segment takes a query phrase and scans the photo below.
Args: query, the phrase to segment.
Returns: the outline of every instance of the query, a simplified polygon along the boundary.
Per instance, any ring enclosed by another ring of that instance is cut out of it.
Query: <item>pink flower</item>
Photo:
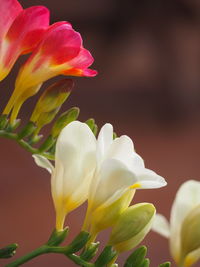
[[[0,59],[0,80],[3,80],[8,74],[19,56],[31,52],[35,48],[43,36],[44,32],[48,28],[49,24],[49,12],[47,8],[42,6],[36,6],[28,8],[23,10],[20,4],[15,0],[0,0]]]
[[[72,28],[71,24],[64,22],[57,22],[49,27],[49,28],[45,33],[42,39],[29,58],[21,68],[17,77],[13,94],[3,114],[8,114],[13,109],[11,121],[15,119],[20,108],[24,101],[29,97],[35,94],[40,88],[43,82],[51,78],[60,74],[78,76],[87,76],[91,77],[96,75],[97,72],[88,68],[94,61],[89,51],[83,47],[81,35]]]

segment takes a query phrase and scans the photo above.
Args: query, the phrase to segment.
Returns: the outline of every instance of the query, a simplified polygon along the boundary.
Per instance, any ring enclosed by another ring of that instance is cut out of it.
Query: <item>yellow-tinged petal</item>
[[[91,215],[92,219],[91,220],[91,226],[94,232],[98,233],[99,232],[114,225],[119,216],[130,204],[133,198],[135,191],[135,190],[128,189],[119,199],[108,206],[103,204],[103,205],[94,210]]]
[[[185,258],[187,255],[188,254],[196,250],[200,249],[200,203],[199,205],[193,208],[186,217],[183,222],[181,229],[181,258]]]

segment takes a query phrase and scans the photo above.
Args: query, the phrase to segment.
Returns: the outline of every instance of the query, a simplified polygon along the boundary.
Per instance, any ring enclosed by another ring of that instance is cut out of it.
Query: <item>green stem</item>
[[[51,252],[49,251],[49,247],[44,245],[45,246],[42,246],[33,251],[22,257],[5,266],[6,267],[15,267],[19,266],[36,257],[43,254]]]
[[[20,258],[5,266],[6,267],[16,267],[22,265],[27,262],[40,255],[48,253],[57,253],[66,255],[67,257],[80,266],[87,267],[93,267],[96,266],[92,263],[87,262],[84,260],[79,256],[75,254],[68,254],[68,253],[71,248],[69,247],[55,247],[57,246],[51,247],[52,246],[43,245],[35,250]]]
[[[25,149],[33,154],[38,154],[42,155],[47,158],[51,160],[55,159],[54,158],[54,155],[50,154],[51,153],[45,152],[41,153],[39,150],[39,149],[33,147],[25,141],[20,139],[18,139],[18,134],[12,133],[7,132],[3,130],[0,130],[0,137],[3,137],[14,140],[22,147],[25,148]]]

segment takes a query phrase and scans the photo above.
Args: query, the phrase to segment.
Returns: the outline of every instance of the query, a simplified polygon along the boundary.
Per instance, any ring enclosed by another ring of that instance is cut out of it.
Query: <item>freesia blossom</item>
[[[113,140],[113,127],[109,124],[105,124],[101,130],[97,140],[92,132],[86,124],[75,121],[66,126],[61,132],[56,145],[55,166],[55,170],[50,164],[48,160],[38,155],[34,156],[37,164],[49,170],[53,170],[52,175],[52,192],[57,214],[57,228],[61,229],[66,214],[80,205],[88,198],[88,210],[84,226],[84,230],[89,230],[88,226],[91,224],[91,217],[95,217],[98,221],[102,221],[100,228],[102,229],[106,227],[123,211],[128,207],[133,197],[135,188],[157,188],[166,185],[164,178],[145,168],[142,158],[134,151],[133,144],[130,138],[126,136],[122,136]],[[99,216],[103,214],[108,216]]]
[[[170,225],[164,216],[157,213],[153,227],[153,230],[159,233],[164,237],[169,238],[171,254],[178,266],[183,267],[188,267],[197,262],[200,258],[200,181],[190,180],[181,185],[177,193],[171,209]]]
[[[35,48],[40,41],[45,31],[49,25],[49,12],[47,8],[42,6],[36,6],[28,8],[23,10],[19,3],[13,0],[0,0],[1,11],[0,12],[1,19],[0,20],[0,80],[3,80],[8,74],[19,56],[31,52]]]
[[[116,208],[116,213],[112,211],[112,204],[119,200],[124,194],[131,194],[130,190],[139,189],[158,188],[166,185],[165,179],[145,167],[143,159],[135,152],[132,140],[128,136],[124,135],[113,140],[113,128],[111,124],[105,124],[100,131],[97,142],[97,165],[91,185],[88,200],[88,209],[86,219],[83,228],[88,230],[90,223],[97,225],[98,218],[102,218],[101,213],[102,214],[106,208],[108,213],[113,216],[113,221],[110,217],[108,221],[114,223],[114,219],[119,211],[121,211],[128,206],[131,200],[125,199],[126,203],[120,202],[120,205],[124,206],[123,209],[117,210]],[[93,224],[92,228],[96,228]],[[96,229],[97,232],[100,229]]]
[[[95,167],[95,160],[96,142],[95,137],[89,127],[84,123],[74,121],[66,126],[61,132],[57,141],[55,159],[55,166],[54,168],[47,159],[38,155],[34,155],[36,163],[40,166],[45,168],[52,174],[51,179],[51,187],[54,204],[56,212],[56,229],[62,231],[65,217],[68,213],[79,206],[87,199],[89,187]]]
[[[21,68],[17,77],[13,94],[3,114],[8,114],[13,109],[11,120],[15,119],[22,104],[27,98],[35,94],[40,88],[43,82],[51,78],[60,74],[78,76],[95,76],[97,72],[88,68],[93,62],[93,58],[88,50],[83,48],[81,35],[72,28],[71,24],[64,22],[57,22],[49,27],[49,28],[44,35],[42,40],[35,49],[32,54],[26,62]]]

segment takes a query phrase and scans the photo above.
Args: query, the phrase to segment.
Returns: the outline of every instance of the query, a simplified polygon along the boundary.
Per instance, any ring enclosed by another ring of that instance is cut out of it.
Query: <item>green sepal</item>
[[[67,250],[66,255],[69,254],[75,253],[76,252],[83,248],[86,244],[90,238],[90,234],[89,233],[85,231],[81,231],[75,238],[67,247]]]
[[[19,119],[15,119],[13,123],[11,125],[9,122],[6,128],[6,131],[11,132],[12,132],[16,129],[17,129],[21,122],[21,120]]]
[[[80,256],[80,257],[86,261],[88,261],[92,259],[96,254],[98,250],[99,244],[101,243],[97,242],[95,243],[91,243],[83,252]]]
[[[49,150],[54,144],[55,144],[56,140],[52,135],[49,135],[42,145],[39,147],[39,151],[42,152]]]
[[[57,246],[61,244],[65,239],[68,234],[69,230],[69,228],[67,227],[62,231],[56,231],[58,230],[54,229],[47,243],[46,244],[46,245],[51,246]]]
[[[73,107],[60,115],[60,116],[54,124],[52,128],[51,133],[53,137],[57,137],[60,133],[63,128],[71,122],[76,120],[78,118],[79,114],[80,111],[78,107]]]
[[[42,139],[43,135],[33,135],[33,137],[32,135],[28,141],[29,145],[33,145],[37,143]]]
[[[16,250],[18,247],[18,245],[14,243],[12,244],[11,244],[1,249],[0,250],[0,258],[9,258],[15,255],[16,251]]]
[[[159,267],[170,267],[171,265],[171,263],[170,262],[166,262],[164,263],[159,265]]]
[[[147,257],[146,259],[144,259],[140,265],[137,267],[149,267],[150,265],[150,261]]]
[[[125,263],[124,267],[132,267],[136,266],[140,267],[140,266],[143,262],[147,252],[147,248],[144,246],[142,246],[140,247],[133,252],[127,259]]]
[[[8,115],[4,114],[0,116],[0,130],[2,130],[7,126],[8,120],[7,116]]]
[[[35,123],[34,123],[30,121],[31,122],[28,122],[26,126],[18,133],[18,139],[21,139],[25,137],[29,136],[35,131],[36,127]]]
[[[117,252],[113,249],[113,247],[109,245],[108,247],[107,245],[99,256],[95,263],[95,267],[101,267],[105,266],[113,259],[117,256]]]

